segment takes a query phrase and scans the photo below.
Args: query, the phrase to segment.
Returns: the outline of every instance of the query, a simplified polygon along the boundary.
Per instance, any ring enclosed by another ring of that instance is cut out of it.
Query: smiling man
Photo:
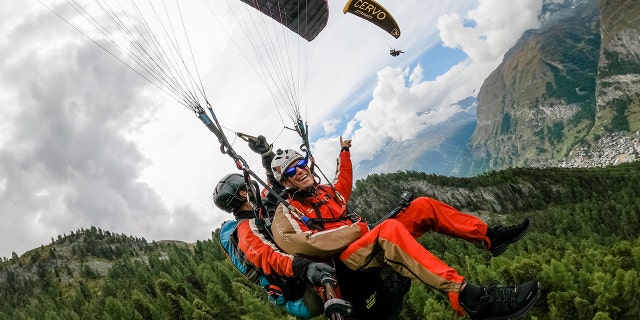
[[[283,193],[286,203],[281,203],[277,208],[272,225],[274,240],[282,250],[293,255],[300,255],[320,261],[336,258],[352,270],[361,271],[389,266],[400,274],[421,282],[448,295],[452,308],[460,315],[469,314],[472,319],[510,318],[522,316],[535,304],[540,294],[540,284],[536,281],[529,281],[514,287],[480,286],[469,282],[456,271],[419,244],[416,239],[429,230],[481,244],[495,256],[499,255],[511,244],[522,238],[529,229],[529,218],[520,224],[508,227],[491,227],[475,216],[463,213],[444,203],[427,197],[416,198],[402,211],[393,218],[384,221],[372,229],[357,215],[349,211],[346,206],[352,190],[352,165],[350,157],[351,140],[340,139],[341,149],[338,160],[338,170],[333,184],[325,185],[317,183],[306,158],[293,150],[278,150],[271,163],[273,175],[287,188]]]

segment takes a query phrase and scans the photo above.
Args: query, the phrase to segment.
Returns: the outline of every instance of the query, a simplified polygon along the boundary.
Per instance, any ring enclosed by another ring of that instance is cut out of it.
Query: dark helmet
[[[213,200],[216,206],[222,210],[231,213],[236,212],[246,200],[240,196],[240,190],[246,190],[246,185],[244,177],[239,174],[228,174],[218,182],[213,193]]]

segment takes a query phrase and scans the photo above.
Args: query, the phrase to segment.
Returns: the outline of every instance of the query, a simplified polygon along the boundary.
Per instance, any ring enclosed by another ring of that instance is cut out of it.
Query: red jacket
[[[289,206],[279,205],[274,216],[272,227],[274,240],[282,250],[291,254],[319,258],[327,258],[335,255],[343,250],[352,242],[368,231],[368,226],[362,221],[355,222],[347,217],[346,206],[352,190],[353,179],[352,174],[352,165],[349,151],[342,151],[339,156],[338,169],[334,183],[336,194],[331,187],[326,185],[316,185],[310,190],[291,190],[287,193]],[[296,209],[294,211],[290,210],[290,206]]]
[[[294,257],[282,251],[271,241],[267,239],[259,230],[255,219],[243,219],[238,221],[237,232],[239,249],[245,254],[247,260],[256,267],[263,271],[267,275],[276,274],[290,277],[294,277],[293,261]]]

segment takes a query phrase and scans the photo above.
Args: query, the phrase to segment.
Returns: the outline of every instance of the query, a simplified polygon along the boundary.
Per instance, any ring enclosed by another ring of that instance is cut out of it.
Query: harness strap
[[[360,220],[356,213],[351,213],[344,202],[342,196],[332,189],[333,193],[326,189],[326,186],[322,185],[318,185],[317,188],[325,193],[325,196],[317,201],[313,202],[306,200],[312,196],[306,197],[298,193],[294,193],[289,195],[290,198],[310,207],[314,210],[316,216],[314,219],[302,214],[301,219],[309,228],[317,230],[324,230],[324,224],[328,222],[338,222],[348,220],[355,222]],[[341,205],[341,212],[337,217],[329,218],[323,218],[320,211],[320,207],[326,204],[331,198]]]

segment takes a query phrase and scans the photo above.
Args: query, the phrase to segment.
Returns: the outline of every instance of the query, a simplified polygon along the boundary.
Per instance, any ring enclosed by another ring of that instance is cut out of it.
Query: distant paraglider
[[[380,4],[373,0],[349,0],[346,4],[343,10],[343,13],[351,13],[376,25],[386,31],[397,39],[401,34],[399,26],[391,14]]]
[[[393,48],[391,48],[389,52],[391,56],[396,57],[403,53],[405,52],[401,50],[397,50]]]

